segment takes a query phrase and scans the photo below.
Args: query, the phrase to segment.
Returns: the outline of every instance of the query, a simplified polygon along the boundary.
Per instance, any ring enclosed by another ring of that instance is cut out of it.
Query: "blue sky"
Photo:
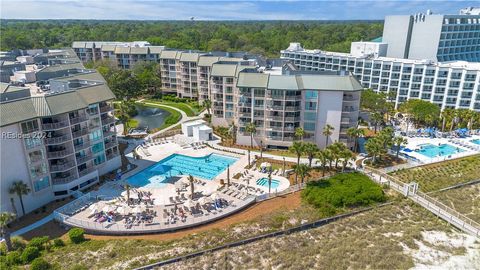
[[[424,13],[429,8],[435,13],[446,14],[457,14],[460,8],[471,6],[480,6],[480,1],[434,1],[393,0],[333,1],[326,0],[314,1],[299,1],[291,0],[277,1],[271,0],[255,1],[182,1],[144,0],[1,0],[0,7],[0,17],[6,19],[10,18],[23,19],[117,19],[140,20],[187,20],[192,16],[199,20],[324,20],[383,19],[385,15]]]

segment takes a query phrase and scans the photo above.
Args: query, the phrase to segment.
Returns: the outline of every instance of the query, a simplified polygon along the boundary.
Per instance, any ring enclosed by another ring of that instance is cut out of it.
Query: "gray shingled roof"
[[[148,47],[131,47],[130,49],[130,53],[133,54],[148,54]]]
[[[198,62],[198,66],[207,66],[211,67],[215,62],[218,62],[219,58],[220,57],[210,56],[200,56]]]
[[[101,50],[107,52],[107,51],[109,52],[113,52],[115,51],[116,45],[113,45],[105,44],[101,46]]]
[[[38,117],[35,109],[30,98],[25,99],[17,100],[14,101],[1,103],[0,104],[0,126],[6,126],[15,123],[32,119]]]
[[[130,47],[118,46],[116,46],[115,50],[115,54],[129,54],[130,52]]]
[[[301,75],[297,75],[297,79],[298,83],[300,89],[308,89],[331,90],[356,91],[364,89],[359,81],[355,77],[351,75],[344,75],[340,76],[336,75],[317,75],[303,74]]]
[[[268,83],[269,79],[269,75],[264,73],[254,73],[240,72],[239,75],[237,83],[238,88],[239,87],[246,87],[263,88],[267,88]]]
[[[162,51],[160,55],[160,58],[163,59],[176,59],[177,57],[177,53],[181,53],[177,51]]]
[[[72,45],[72,48],[85,48],[85,42],[75,41],[74,41]]]
[[[87,104],[91,104],[114,99],[115,97],[112,91],[105,85],[98,85],[96,86],[80,88],[76,91],[79,95]]]
[[[152,54],[160,54],[163,50],[164,47],[162,46],[149,46],[150,52]]]
[[[273,89],[292,90],[297,90],[299,89],[295,75],[291,76],[285,75],[270,75],[270,77],[268,83],[268,89]]]
[[[199,58],[200,54],[198,53],[189,53],[183,52],[180,57],[180,61],[185,62],[197,62]]]

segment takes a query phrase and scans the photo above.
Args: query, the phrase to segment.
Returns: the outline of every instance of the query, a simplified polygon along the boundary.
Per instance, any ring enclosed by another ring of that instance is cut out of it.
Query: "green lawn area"
[[[191,117],[199,115],[200,112],[198,111],[192,106],[187,103],[181,103],[168,101],[154,100],[147,100],[144,102],[148,102],[153,103],[166,105],[177,108],[183,111],[187,114],[187,116]]]
[[[395,176],[400,180],[406,183],[415,181],[415,182],[419,183],[420,190],[427,192],[434,191],[451,186],[456,184],[468,182],[474,180],[480,179],[480,155],[477,155],[468,157],[456,159],[409,169],[400,170],[391,174]]]

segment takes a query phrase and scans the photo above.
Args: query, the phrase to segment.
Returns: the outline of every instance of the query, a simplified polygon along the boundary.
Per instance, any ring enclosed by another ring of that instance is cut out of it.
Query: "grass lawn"
[[[470,185],[455,189],[448,190],[432,194],[436,198],[441,202],[450,207],[470,218],[480,223],[480,184],[476,184],[474,185]]]
[[[183,111],[190,117],[197,116],[200,112],[198,111],[187,103],[180,103],[168,101],[152,100],[146,100],[145,102],[155,103],[160,104],[166,105],[177,108]]]
[[[418,183],[421,191],[428,192],[433,191],[448,187],[457,184],[479,179],[480,177],[480,155],[445,161],[429,165],[407,169],[400,170],[391,174],[398,177],[398,179],[406,183],[414,181]]]

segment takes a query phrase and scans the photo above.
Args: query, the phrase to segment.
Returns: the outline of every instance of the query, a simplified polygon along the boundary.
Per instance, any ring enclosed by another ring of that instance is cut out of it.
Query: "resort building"
[[[236,104],[234,122],[239,128],[237,135],[237,144],[250,145],[250,135],[246,130],[246,125],[251,122],[255,122],[256,130],[253,144],[270,148],[287,148],[296,140],[300,140],[295,135],[295,128],[303,128],[306,134],[303,140],[313,142],[321,148],[336,141],[344,142],[350,147],[354,146],[346,134],[347,128],[356,127],[359,113],[360,93],[363,88],[356,78],[348,72],[312,72],[284,70],[282,72],[274,71],[256,72],[250,69],[245,69],[239,73],[235,89],[235,96]],[[324,128],[327,124],[333,127],[333,132],[327,139],[322,133]]]
[[[302,70],[339,71],[350,71],[355,75],[365,88],[370,88],[378,92],[394,93],[396,106],[409,99],[423,99],[439,105],[442,109],[449,108],[462,108],[480,111],[480,44],[480,15],[437,15],[428,13],[406,16],[386,16],[383,37],[371,42],[352,42],[350,53],[327,52],[317,49],[309,50],[305,49],[298,43],[291,43],[287,49],[281,51],[281,58],[291,61]]]
[[[14,86],[2,82],[0,92],[0,100],[1,160],[2,168],[0,172],[1,188],[1,211],[10,211],[22,215],[18,196],[9,194],[9,190],[15,180],[25,182],[31,191],[23,197],[25,211],[29,212],[53,200],[69,196],[98,182],[99,176],[117,169],[121,164],[117,140],[112,107],[109,103],[114,97],[101,75],[94,70],[85,69],[72,50],[51,50],[47,53],[35,55],[33,64],[27,65],[27,69],[35,72],[36,82]]]

